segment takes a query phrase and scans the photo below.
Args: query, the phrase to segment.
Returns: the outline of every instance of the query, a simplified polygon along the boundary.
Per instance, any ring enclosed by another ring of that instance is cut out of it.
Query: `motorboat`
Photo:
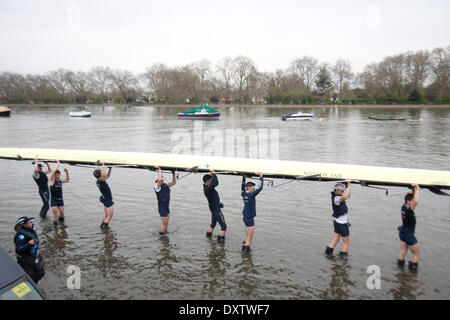
[[[290,114],[286,115],[284,115],[280,118],[284,121],[289,120],[306,120],[310,119],[315,116],[314,115],[310,113],[297,112],[297,113]]]
[[[204,106],[200,106],[191,110],[185,112],[181,112],[176,115],[180,119],[191,119],[212,120],[219,120],[220,114],[218,111],[213,109],[206,105]]]

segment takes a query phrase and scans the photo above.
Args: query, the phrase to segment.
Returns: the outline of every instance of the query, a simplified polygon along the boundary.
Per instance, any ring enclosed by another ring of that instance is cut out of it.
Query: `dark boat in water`
[[[180,119],[191,119],[212,120],[219,120],[220,114],[220,112],[209,107],[210,106],[204,105],[206,106],[200,106],[189,111],[177,113],[177,117]]]
[[[10,116],[11,110],[9,108],[2,106],[0,106],[0,117],[8,117]]]
[[[390,121],[402,121],[407,119],[405,118],[403,118],[391,116],[369,116],[368,118],[373,120]]]

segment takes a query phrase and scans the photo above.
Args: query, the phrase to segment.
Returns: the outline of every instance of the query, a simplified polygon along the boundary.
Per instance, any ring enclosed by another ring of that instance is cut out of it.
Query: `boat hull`
[[[190,114],[178,113],[177,115],[178,119],[185,119],[204,120],[219,120],[220,118],[220,113],[210,114]]]
[[[0,117],[10,117],[10,113],[12,111],[8,108],[4,107],[0,107]]]
[[[69,113],[70,117],[86,118],[90,118],[91,117],[91,113]]]
[[[0,159],[31,160],[37,157],[41,160],[59,159],[61,163],[80,164],[91,164],[96,165],[100,158],[105,164],[116,165],[129,165],[134,167],[147,169],[157,165],[163,169],[192,172],[193,167],[198,172],[209,172],[210,168],[220,171],[229,171],[233,174],[240,175],[244,173],[252,175],[255,171],[264,173],[266,177],[295,179],[304,176],[304,180],[329,181],[338,181],[346,179],[356,180],[365,185],[379,185],[408,186],[412,183],[417,183],[422,187],[426,186],[441,189],[450,189],[450,171],[444,171],[417,169],[341,164],[304,162],[294,161],[223,157],[146,153],[84,150],[45,149],[33,148],[0,148]]]

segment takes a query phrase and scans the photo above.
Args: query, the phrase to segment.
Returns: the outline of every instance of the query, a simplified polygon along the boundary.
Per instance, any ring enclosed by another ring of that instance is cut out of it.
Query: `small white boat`
[[[283,121],[290,120],[306,120],[310,119],[315,116],[314,115],[310,113],[306,113],[299,112],[295,113],[282,116],[281,118]]]
[[[69,112],[70,117],[81,117],[85,118],[87,117],[91,117],[91,112],[85,111],[79,111],[77,112]]]

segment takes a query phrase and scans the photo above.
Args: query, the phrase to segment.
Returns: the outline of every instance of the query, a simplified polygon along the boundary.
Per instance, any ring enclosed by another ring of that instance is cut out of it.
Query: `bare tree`
[[[337,102],[341,102],[344,89],[348,89],[350,83],[353,77],[353,74],[351,70],[351,64],[349,61],[339,58],[336,62],[331,68],[333,81],[335,85],[337,96]]]
[[[102,67],[98,66],[93,68],[88,72],[87,76],[88,82],[92,92],[96,93],[100,97],[102,105],[103,103],[104,105],[106,100],[109,95],[112,85],[113,74],[111,69],[107,67]]]
[[[311,56],[305,56],[301,58],[298,58],[291,62],[289,69],[291,73],[295,75],[299,79],[302,86],[300,89],[302,93],[309,94],[312,90],[313,85],[316,78],[319,72],[319,61]]]
[[[75,72],[69,71],[65,74],[66,80],[72,90],[73,94],[76,98],[76,101],[80,103],[86,103],[88,99],[89,91],[88,86],[88,78],[86,73],[81,71]]]
[[[231,97],[232,85],[232,81],[234,70],[234,61],[231,57],[227,56],[228,57],[224,57],[217,65],[216,68],[218,76],[218,78],[222,83],[223,90],[223,94],[226,95],[226,99]]]
[[[437,48],[433,49],[430,57],[431,61],[430,70],[431,68],[432,76],[433,80],[437,87],[439,91],[439,99],[441,99],[445,96],[450,97],[449,91],[450,69],[450,45],[445,48]]]
[[[205,99],[205,84],[208,79],[210,76],[212,71],[211,66],[212,66],[211,62],[207,59],[203,59],[199,61],[194,63],[190,66],[193,71],[195,72],[198,77],[200,81],[200,89],[199,87],[200,100],[204,101]]]
[[[129,98],[136,97],[136,93],[138,89],[138,83],[137,79],[132,72],[126,70],[122,70],[116,69],[118,70],[112,70],[112,84],[115,89],[117,89],[125,104],[129,103],[128,102]]]

